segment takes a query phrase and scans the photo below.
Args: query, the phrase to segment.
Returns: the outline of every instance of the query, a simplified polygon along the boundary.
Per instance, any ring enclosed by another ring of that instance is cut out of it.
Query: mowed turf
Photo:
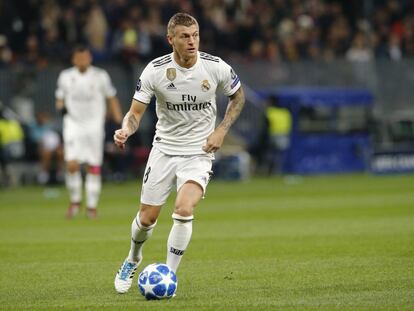
[[[113,286],[114,275],[129,250],[131,221],[135,214],[139,199],[140,183],[105,184],[99,209],[99,219],[93,221],[87,220],[83,214],[73,220],[64,219],[68,196],[63,188],[44,189],[36,187],[0,190],[0,310],[414,310],[414,176],[381,176],[353,175],[294,178],[255,179],[247,182],[234,183],[212,180],[207,196],[196,209],[192,241],[183,259],[178,275],[179,283],[176,297],[168,301],[146,301],[138,292],[135,279],[131,291],[124,295],[117,295]],[[173,195],[163,210],[152,238],[145,245],[143,266],[155,262],[165,262],[166,242],[172,221]]]

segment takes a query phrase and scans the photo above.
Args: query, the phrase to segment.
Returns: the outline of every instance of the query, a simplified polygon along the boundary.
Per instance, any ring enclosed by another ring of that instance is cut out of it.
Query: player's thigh
[[[178,192],[175,204],[175,208],[174,211],[175,213],[185,217],[193,215],[193,210],[203,196],[204,191],[201,185],[194,181],[190,180],[183,184]]]
[[[78,160],[81,160],[80,156],[82,153],[82,142],[84,139],[82,132],[76,129],[70,129],[66,128],[63,132],[64,150],[64,158],[66,162],[74,161],[81,162]]]
[[[85,145],[84,144],[83,149],[85,160],[85,162],[94,167],[98,167],[102,165],[103,161],[103,153],[104,135],[104,131],[93,131],[86,133],[87,137]]]
[[[212,159],[208,156],[200,155],[187,158],[183,158],[178,167],[177,172],[177,192],[180,193],[181,189],[186,183],[191,182],[197,184],[202,190],[202,197],[206,192],[207,186],[209,182],[212,175]]]
[[[141,203],[143,204],[159,206],[163,205],[166,201],[170,193],[173,184],[176,178],[175,175],[176,166],[174,157],[168,156],[164,154],[154,147],[151,152],[144,172],[141,195]]]

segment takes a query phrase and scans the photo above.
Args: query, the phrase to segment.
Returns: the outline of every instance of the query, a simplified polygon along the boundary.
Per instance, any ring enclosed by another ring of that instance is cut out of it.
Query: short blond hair
[[[188,27],[195,24],[195,25],[199,26],[197,20],[192,16],[186,13],[175,13],[170,19],[168,23],[167,28],[168,34],[173,35],[174,35],[175,26],[180,25]]]

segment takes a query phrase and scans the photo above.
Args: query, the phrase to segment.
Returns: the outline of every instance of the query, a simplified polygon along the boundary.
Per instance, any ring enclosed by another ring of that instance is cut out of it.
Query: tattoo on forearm
[[[244,94],[242,88],[241,88],[231,97],[227,107],[226,113],[223,120],[220,124],[219,127],[221,127],[228,131],[232,124],[236,121],[240,114],[243,108],[245,103],[245,99]]]
[[[128,129],[128,130],[130,133],[131,134],[135,132],[138,128],[139,126],[139,122],[136,117],[132,113],[128,112],[125,116],[123,120],[123,127]]]

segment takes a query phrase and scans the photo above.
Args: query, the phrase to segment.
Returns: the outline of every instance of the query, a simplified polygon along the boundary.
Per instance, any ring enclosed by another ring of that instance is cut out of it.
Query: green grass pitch
[[[83,214],[73,220],[64,219],[67,203],[67,195],[64,188],[44,189],[40,187],[0,189],[0,310],[414,310],[414,175],[393,176],[346,175],[317,177],[256,179],[246,182],[234,183],[212,180],[206,197],[196,209],[192,240],[178,271],[179,284],[176,298],[166,301],[146,301],[138,292],[135,279],[130,292],[124,295],[117,295],[113,286],[114,275],[129,250],[130,225],[138,207],[140,183],[104,184],[98,219],[91,221],[86,219]],[[144,247],[144,260],[141,268],[149,263],[165,261],[166,241],[172,223],[171,216],[174,194],[163,210],[153,235]]]

